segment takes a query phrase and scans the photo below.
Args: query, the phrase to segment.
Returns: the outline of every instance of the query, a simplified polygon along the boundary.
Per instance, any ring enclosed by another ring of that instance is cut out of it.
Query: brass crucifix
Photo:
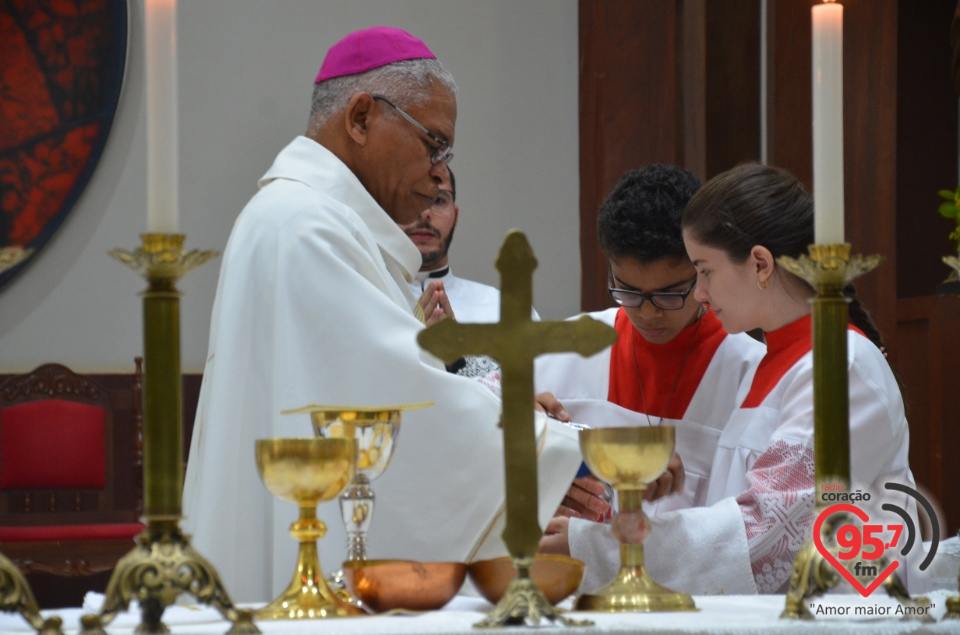
[[[532,274],[538,263],[525,236],[520,230],[511,230],[506,236],[495,265],[501,276],[501,321],[493,324],[465,324],[444,320],[422,331],[418,338],[420,345],[449,364],[465,355],[488,355],[500,362],[502,377],[502,424],[504,437],[506,504],[506,524],[502,536],[519,573],[492,613],[476,626],[488,628],[526,624],[528,617],[535,624],[543,617],[570,625],[589,625],[560,616],[549,603],[529,575],[542,533],[538,518],[537,460],[533,402],[534,397],[533,364],[535,357],[542,354],[570,351],[586,356],[600,351],[615,341],[616,333],[613,328],[585,316],[575,321],[532,321]]]

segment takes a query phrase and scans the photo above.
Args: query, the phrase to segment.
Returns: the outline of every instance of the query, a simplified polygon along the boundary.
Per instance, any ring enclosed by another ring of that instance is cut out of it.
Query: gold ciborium
[[[335,596],[328,587],[323,577],[318,558],[316,541],[326,533],[326,525],[316,517],[316,508],[319,502],[330,500],[339,495],[354,477],[358,444],[355,439],[278,438],[256,440],[256,460],[262,481],[273,496],[299,505],[299,518],[290,527],[290,535],[300,543],[295,573],[289,587],[274,601],[256,612],[256,619],[300,619],[353,616],[363,614],[361,610]]]
[[[611,485],[617,491],[619,504],[618,518],[614,519],[614,528],[631,525],[631,535],[617,534],[621,541],[621,568],[613,581],[592,594],[580,596],[576,604],[576,610],[615,612],[641,612],[697,610],[690,595],[675,592],[656,583],[647,573],[644,567],[643,541],[649,533],[649,520],[643,512],[642,503],[647,485],[657,479],[666,469],[675,449],[675,428],[671,426],[638,426],[590,429],[580,431],[580,445],[585,462],[595,476]]]

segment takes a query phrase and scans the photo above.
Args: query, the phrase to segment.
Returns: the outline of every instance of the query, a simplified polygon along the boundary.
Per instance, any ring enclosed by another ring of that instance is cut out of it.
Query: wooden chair
[[[142,510],[142,374],[140,358],[136,360],[134,375],[79,375],[59,364],[45,364],[26,374],[6,377],[0,385],[0,550],[25,573],[42,608],[81,605],[85,590],[103,591],[117,560],[133,548],[133,538],[144,529],[139,520]]]

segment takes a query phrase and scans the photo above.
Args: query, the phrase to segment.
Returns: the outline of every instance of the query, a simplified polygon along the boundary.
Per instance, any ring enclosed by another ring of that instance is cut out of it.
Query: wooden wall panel
[[[625,170],[652,162],[678,162],[684,142],[677,132],[682,118],[677,68],[678,8],[675,0],[649,0],[642,2],[627,0],[581,0],[579,7],[579,30],[581,71],[580,96],[581,263],[581,303],[584,311],[610,306],[606,290],[606,262],[597,244],[595,221],[599,205]]]
[[[579,11],[581,78],[580,86],[581,264],[581,309],[592,310],[611,306],[606,293],[606,262],[597,244],[595,223],[599,206],[624,171],[655,162],[682,165],[704,179],[741,161],[760,158],[759,0],[726,0],[721,3],[709,3],[704,0],[647,0],[640,2],[617,0],[580,0]]]
[[[767,114],[768,124],[767,155],[768,163],[787,169],[801,180],[808,189],[812,191],[812,133],[811,10],[814,0],[773,0],[768,2],[767,21]]]
[[[760,92],[760,57],[761,37],[759,0],[727,0],[708,3],[705,23],[706,43],[705,158],[706,172],[698,174],[703,178],[709,178],[742,162],[761,159],[760,116],[761,97]],[[688,167],[692,157],[685,157]]]
[[[904,383],[904,396],[911,433],[910,446],[910,464],[918,485],[934,497],[942,511],[941,539],[955,535],[960,527],[960,463],[957,459],[957,452],[960,448],[960,421],[956,406],[956,385],[960,372],[960,331],[957,327],[957,317],[960,313],[960,296],[945,295],[903,299],[898,301],[897,339],[901,346],[901,351],[895,362]]]
[[[856,281],[858,295],[873,315],[890,348],[895,348],[897,258],[896,207],[898,166],[896,159],[897,127],[897,28],[898,2],[894,0],[847,0],[844,4],[844,129],[846,238],[853,245],[854,253],[883,255],[886,260],[880,268]]]
[[[905,4],[902,0],[897,22],[899,49],[897,74],[898,80],[896,142],[897,180],[896,202],[897,266],[897,296],[901,298],[930,295],[951,271],[940,259],[955,250],[957,245],[947,237],[954,225],[953,221],[940,217],[936,210],[941,201],[936,194],[939,189],[952,189],[959,185],[957,173],[957,95],[952,84],[949,28],[956,5],[956,0],[929,0]]]

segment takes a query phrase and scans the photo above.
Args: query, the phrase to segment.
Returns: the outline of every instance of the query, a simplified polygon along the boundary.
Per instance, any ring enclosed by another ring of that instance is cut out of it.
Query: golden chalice
[[[657,479],[666,469],[675,449],[675,428],[671,426],[636,426],[580,430],[580,445],[585,462],[595,476],[611,485],[618,492],[619,518],[614,520],[615,529],[626,526],[617,521],[626,521],[632,525],[632,537],[618,536],[621,541],[621,568],[613,581],[592,594],[579,596],[576,606],[577,610],[616,612],[644,612],[697,610],[690,595],[675,592],[658,584],[650,578],[644,567],[643,541],[650,531],[649,520],[643,512],[642,503],[647,485]]]
[[[341,493],[354,477],[358,442],[354,439],[279,438],[256,440],[257,465],[262,480],[272,496],[299,505],[299,518],[290,526],[290,535],[299,542],[298,560],[291,584],[276,600],[256,612],[255,619],[300,619],[353,616],[364,613],[333,594],[324,580],[318,558],[316,541],[326,533],[326,525],[315,516],[318,503],[332,499]]]
[[[347,561],[361,561],[367,559],[367,533],[372,519],[375,496],[370,484],[385,471],[392,457],[399,432],[402,411],[418,409],[431,405],[431,402],[393,406],[365,407],[312,405],[294,410],[283,411],[283,414],[310,413],[316,437],[333,439],[340,438],[356,439],[358,445],[356,472],[348,488],[341,494],[339,499],[342,519],[347,535]]]

